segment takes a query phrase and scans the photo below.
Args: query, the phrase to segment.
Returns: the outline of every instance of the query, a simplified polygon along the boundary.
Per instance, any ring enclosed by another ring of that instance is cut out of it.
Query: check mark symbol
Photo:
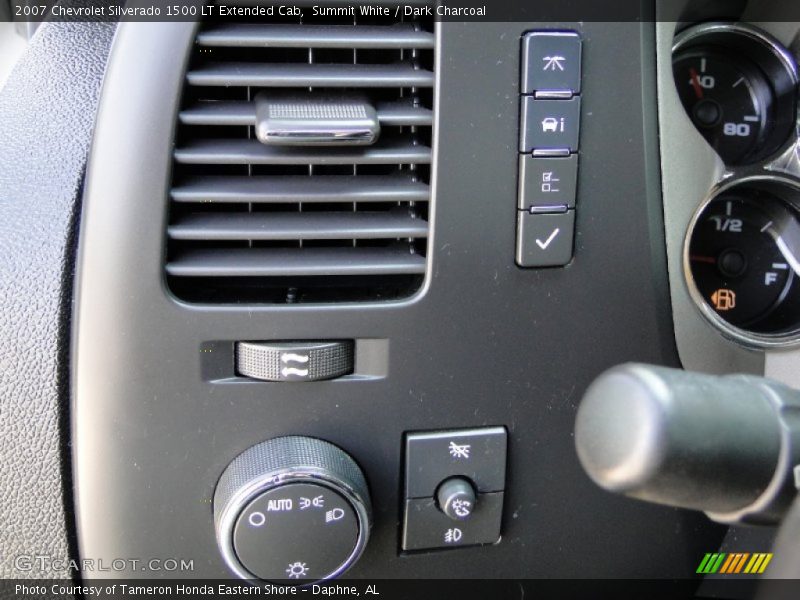
[[[555,238],[558,234],[561,228],[556,228],[544,242],[537,238],[535,241],[538,246],[543,250],[545,250]]]

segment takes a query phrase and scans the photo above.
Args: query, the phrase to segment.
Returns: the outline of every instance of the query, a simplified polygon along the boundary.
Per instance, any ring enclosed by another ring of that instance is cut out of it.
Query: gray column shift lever
[[[592,479],[603,488],[648,501],[705,511],[712,518],[721,522],[775,523],[780,520],[796,495],[793,470],[800,462],[800,393],[781,384],[753,376],[737,375],[720,377],[640,364],[627,364],[612,369],[601,375],[587,390],[578,412],[575,429],[576,447],[581,464]]]

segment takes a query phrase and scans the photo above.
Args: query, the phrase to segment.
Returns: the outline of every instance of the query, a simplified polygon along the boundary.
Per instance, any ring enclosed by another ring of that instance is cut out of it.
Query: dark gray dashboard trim
[[[103,483],[95,478],[103,472],[101,466],[85,467],[86,460],[103,462],[110,436],[139,435],[140,425],[132,422],[116,422],[112,431],[95,429],[93,423],[108,423],[101,413],[106,402],[88,404],[79,400],[90,390],[95,391],[110,379],[111,373],[85,367],[79,356],[95,354],[95,366],[106,361],[101,357],[115,352],[113,339],[123,343],[135,334],[132,323],[119,321],[116,308],[131,301],[131,285],[137,285],[137,278],[115,269],[116,260],[130,264],[148,260],[163,266],[167,206],[165,199],[171,176],[172,144],[153,143],[154,136],[170,141],[174,134],[182,81],[197,25],[190,22],[168,23],[144,23],[132,22],[120,26],[111,51],[87,173],[78,256],[78,264],[92,263],[90,268],[77,269],[75,287],[75,312],[72,337],[73,385],[71,412],[78,544],[81,557],[100,557],[90,534],[97,532],[104,536],[123,536],[122,530],[95,527],[109,508],[102,490],[105,485],[125,485],[124,481]],[[153,218],[138,222],[127,213],[135,208],[134,202],[162,205],[149,213]],[[124,232],[128,240],[159,238],[160,242],[149,247],[137,244],[122,246],[113,239],[113,230]],[[92,327],[91,338],[96,341],[104,339],[110,346],[80,347],[87,325]],[[107,261],[88,250],[95,243],[112,253],[115,260]],[[160,267],[155,284],[165,300],[168,294]],[[135,382],[137,365],[128,364],[128,375]],[[136,118],[142,107],[148,107],[146,121]],[[129,199],[128,203],[114,202],[120,195]],[[101,394],[117,394],[113,389],[102,390]],[[146,147],[150,152],[136,152]]]

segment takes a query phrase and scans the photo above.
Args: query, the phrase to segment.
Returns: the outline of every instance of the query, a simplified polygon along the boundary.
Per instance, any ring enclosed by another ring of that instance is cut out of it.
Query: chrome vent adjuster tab
[[[167,242],[166,276],[171,292],[184,301],[200,303],[298,303],[390,300],[409,296],[421,287],[426,270],[432,150],[435,39],[432,21],[393,21],[349,17],[345,20],[205,23],[200,26],[187,73],[176,135]]]
[[[371,145],[377,141],[380,131],[380,125],[375,109],[367,102],[357,98],[316,96],[311,94],[284,96],[261,92],[256,98],[256,135],[259,141],[266,145],[303,146],[317,146]]]

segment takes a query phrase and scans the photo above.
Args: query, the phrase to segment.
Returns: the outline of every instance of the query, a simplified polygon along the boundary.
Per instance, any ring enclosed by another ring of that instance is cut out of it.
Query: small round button
[[[456,477],[444,481],[439,487],[437,491],[437,499],[440,510],[450,518],[456,520],[465,520],[469,518],[475,510],[477,499],[475,491],[470,481],[461,477]]]

